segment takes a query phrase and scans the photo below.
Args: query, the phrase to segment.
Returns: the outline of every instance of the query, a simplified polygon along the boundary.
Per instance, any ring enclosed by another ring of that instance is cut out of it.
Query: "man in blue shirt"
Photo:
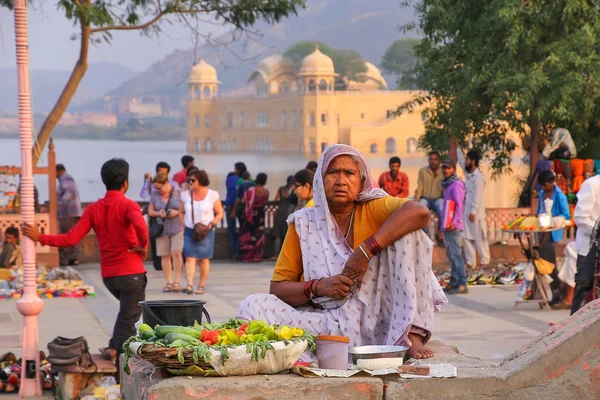
[[[540,192],[536,215],[539,215],[546,212],[544,201],[551,198],[552,202],[551,213],[553,217],[562,216],[567,220],[571,219],[570,211],[567,197],[555,183],[555,176],[552,170],[547,170],[540,173],[538,181],[542,188]],[[562,239],[563,235],[563,229],[551,232],[540,245],[540,257],[556,266],[556,243]],[[553,293],[553,297],[550,303],[554,309],[566,309],[567,305],[561,303],[562,298],[561,293],[561,285],[564,292],[564,286],[558,277],[558,271],[556,267],[550,275],[553,280],[550,286]],[[539,235],[540,241],[544,234]]]
[[[230,250],[230,254],[233,259],[236,256],[238,251],[238,239],[236,229],[235,207],[237,195],[237,190],[241,175],[247,171],[245,164],[241,162],[237,162],[234,166],[234,172],[229,174],[226,180],[226,190],[227,190],[225,203],[228,234],[228,242]]]

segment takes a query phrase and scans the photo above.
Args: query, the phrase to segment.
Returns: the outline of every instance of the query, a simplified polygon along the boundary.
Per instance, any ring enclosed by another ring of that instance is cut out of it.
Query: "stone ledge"
[[[460,354],[456,348],[434,341],[429,344],[436,355],[431,361],[437,363],[450,363],[458,368],[458,377],[454,379],[403,379],[399,377],[337,379],[306,378],[292,375],[210,378],[193,377],[170,377],[145,361],[136,358],[130,362],[132,376],[123,375],[121,389],[124,400],[144,399],[153,400],[205,398],[217,399],[231,399],[274,400],[293,396],[294,400],[307,399],[375,399],[398,400],[421,399],[425,400],[458,399],[477,399],[532,400],[564,399],[575,400],[600,399],[600,304],[598,300],[589,304],[573,316],[559,323],[509,357],[498,367],[491,366],[478,359]]]
[[[197,399],[209,398],[216,400],[242,399],[263,400],[277,400],[287,398],[314,400],[323,399],[340,400],[376,400],[383,399],[383,383],[380,379],[366,378],[337,379],[317,378],[305,378],[291,374],[238,377],[205,378],[201,377],[169,377],[144,360],[132,359],[129,364],[133,375],[127,376],[122,371],[121,390],[122,400]]]

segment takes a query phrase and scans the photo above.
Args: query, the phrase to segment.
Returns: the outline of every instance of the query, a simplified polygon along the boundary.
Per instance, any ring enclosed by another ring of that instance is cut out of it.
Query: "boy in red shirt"
[[[143,261],[147,255],[147,241],[148,235],[147,226],[138,204],[124,196],[129,186],[128,180],[129,164],[123,159],[111,159],[101,167],[101,176],[107,191],[104,198],[88,206],[75,226],[68,233],[56,235],[39,234],[36,227],[26,224],[22,226],[23,234],[33,240],[45,245],[57,247],[73,247],[93,228],[97,237],[100,254],[101,273],[105,286],[121,303],[109,347],[101,350],[105,357],[115,360],[118,368],[118,356],[123,352],[122,345],[131,336],[135,334],[134,324],[139,320],[142,311],[137,302],[145,300],[145,291],[147,280]]]

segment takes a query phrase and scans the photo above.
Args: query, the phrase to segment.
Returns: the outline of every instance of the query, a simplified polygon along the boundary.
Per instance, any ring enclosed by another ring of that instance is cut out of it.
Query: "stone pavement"
[[[518,311],[513,311],[517,286],[505,287],[473,287],[468,295],[450,296],[450,303],[437,315],[433,338],[449,345],[457,346],[463,354],[480,358],[486,362],[498,364],[515,350],[528,343],[548,328],[550,322],[558,322],[568,316],[568,311],[542,311],[535,305],[520,305]],[[96,286],[97,297],[80,299],[49,299],[45,301],[45,307],[40,317],[40,348],[45,349],[45,344],[58,335],[69,337],[85,336],[93,352],[107,345],[118,309],[118,303],[103,286],[98,265],[86,265],[80,267],[86,283]],[[267,262],[259,264],[246,264],[215,261],[207,283],[206,292],[203,296],[166,293],[161,293],[164,282],[162,272],[153,270],[147,263],[149,282],[146,296],[148,300],[198,298],[207,301],[207,308],[214,321],[224,321],[236,315],[237,305],[248,295],[253,293],[268,292],[269,280],[274,264]],[[22,320],[16,309],[14,300],[1,300],[0,305],[0,352],[12,351],[20,355]]]

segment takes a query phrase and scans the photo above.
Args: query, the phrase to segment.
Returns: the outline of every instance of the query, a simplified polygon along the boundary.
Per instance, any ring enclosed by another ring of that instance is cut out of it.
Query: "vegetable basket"
[[[227,376],[241,376],[261,374],[276,374],[291,368],[305,351],[315,349],[314,335],[297,328],[275,325],[268,325],[262,321],[254,321],[249,324],[240,324],[241,321],[231,320],[225,324],[203,324],[192,327],[158,326],[153,330],[147,326],[135,336],[129,339],[124,346],[126,360],[125,371],[129,373],[127,362],[129,358],[135,356],[176,375]],[[190,337],[186,333],[190,334],[198,338]],[[206,329],[206,325],[212,329]]]

